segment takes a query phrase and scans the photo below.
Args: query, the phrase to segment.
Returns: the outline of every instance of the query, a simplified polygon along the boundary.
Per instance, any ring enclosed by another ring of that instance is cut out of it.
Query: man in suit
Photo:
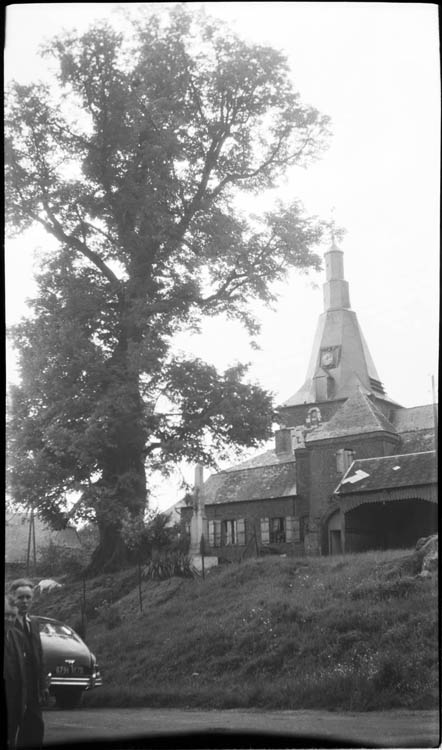
[[[34,585],[27,579],[18,579],[11,584],[10,591],[18,611],[14,627],[21,635],[24,645],[24,662],[26,678],[26,709],[21,723],[18,730],[17,741],[17,747],[41,747],[43,742],[44,726],[42,715],[42,704],[47,702],[48,696],[48,686],[38,622],[28,615],[32,605]]]
[[[9,750],[15,750],[18,729],[23,719],[26,706],[26,679],[24,659],[24,644],[22,636],[14,627],[17,611],[14,601],[10,595],[6,595],[4,606],[4,660],[3,667],[4,693],[7,723],[7,742]]]

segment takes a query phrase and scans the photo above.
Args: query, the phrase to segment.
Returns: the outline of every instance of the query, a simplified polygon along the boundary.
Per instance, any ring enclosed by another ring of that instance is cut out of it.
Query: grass
[[[438,706],[437,577],[424,579],[403,573],[404,550],[320,558],[291,558],[269,557],[212,569],[205,579],[171,579],[163,582],[145,581],[142,586],[143,612],[139,608],[136,570],[124,571],[111,579],[105,576],[87,582],[88,644],[98,656],[105,686],[84,696],[87,705],[128,706],[178,706],[211,708],[258,707],[286,709],[313,708],[348,710],[374,710],[404,707],[427,709]],[[82,582],[74,583],[41,599],[34,611],[63,619],[74,626],[79,619]]]

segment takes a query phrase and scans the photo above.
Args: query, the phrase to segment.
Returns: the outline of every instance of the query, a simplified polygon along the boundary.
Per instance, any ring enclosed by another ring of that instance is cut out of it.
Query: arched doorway
[[[418,539],[437,532],[438,527],[437,510],[437,505],[432,502],[418,498],[407,498],[363,503],[345,512],[345,552],[356,552],[371,549],[389,549],[413,547]]]

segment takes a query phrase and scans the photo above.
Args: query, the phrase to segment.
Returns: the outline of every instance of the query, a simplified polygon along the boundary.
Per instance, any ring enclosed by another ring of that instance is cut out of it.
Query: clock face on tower
[[[336,367],[339,361],[340,353],[340,346],[336,346],[334,347],[329,347],[321,350],[320,357],[320,363],[322,367],[329,368]]]

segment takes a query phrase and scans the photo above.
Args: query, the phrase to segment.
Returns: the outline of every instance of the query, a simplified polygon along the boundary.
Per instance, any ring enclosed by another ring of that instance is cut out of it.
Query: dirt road
[[[287,737],[293,736],[293,747],[300,747],[299,738],[304,736],[322,738],[323,744],[310,745],[306,742],[305,747],[339,747],[339,740],[361,746],[391,748],[416,748],[439,747],[439,721],[437,711],[409,711],[403,710],[363,713],[340,713],[308,710],[304,711],[288,711],[234,710],[214,711],[142,708],[84,709],[74,711],[47,710],[44,714],[46,729],[45,744],[59,747],[68,742],[76,743],[101,740],[123,741],[135,736],[153,737],[159,740],[167,734],[178,733],[176,747],[190,746],[179,742],[179,738],[190,732],[215,732],[222,735],[225,731],[254,734],[271,732],[277,743],[279,737],[283,743],[279,746],[290,747],[284,742]],[[226,747],[245,747],[239,741],[234,746],[226,734]],[[269,741],[268,748],[279,745]],[[247,745],[265,747],[264,743]]]

